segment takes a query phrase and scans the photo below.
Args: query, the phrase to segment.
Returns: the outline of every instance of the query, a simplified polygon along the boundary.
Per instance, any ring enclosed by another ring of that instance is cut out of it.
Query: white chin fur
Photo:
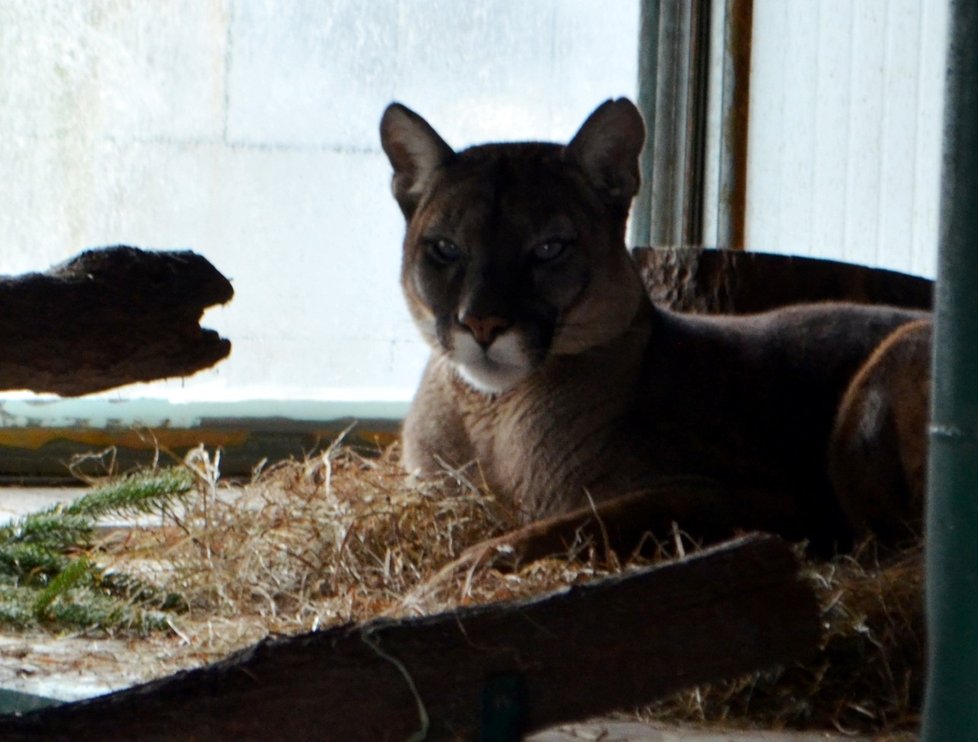
[[[497,339],[485,350],[467,333],[458,330],[453,337],[454,348],[449,355],[460,376],[471,386],[478,391],[490,394],[501,393],[511,388],[531,373],[533,365],[516,334],[512,332],[505,333]]]

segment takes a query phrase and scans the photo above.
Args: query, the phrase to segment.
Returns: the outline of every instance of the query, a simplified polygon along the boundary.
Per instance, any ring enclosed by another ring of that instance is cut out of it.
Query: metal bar
[[[231,476],[251,476],[254,466],[263,459],[271,461],[308,454],[335,440],[357,420],[357,426],[348,432],[344,440],[371,450],[393,442],[410,404],[405,401],[260,400],[182,404],[158,399],[118,400],[110,405],[100,398],[46,400],[41,407],[33,400],[0,399],[0,485],[75,480],[65,462],[86,453],[92,465],[98,464],[91,452],[111,450],[114,461],[122,471],[136,465],[151,465],[162,449],[180,456],[199,444],[222,449],[222,473]],[[81,471],[91,473],[95,470],[82,466]]]
[[[656,85],[659,50],[659,0],[642,0],[640,8],[638,71],[638,105],[646,124],[646,139],[640,160],[641,186],[632,208],[630,229],[632,245],[641,246],[650,244],[651,226],[651,202],[654,148],[656,136]]]
[[[704,178],[705,164],[707,104],[709,68],[711,0],[693,0],[690,4],[689,33],[689,52],[686,103],[685,163],[683,188],[682,241],[683,246],[701,246],[703,242]]]
[[[702,244],[704,183],[711,0],[645,0],[642,5],[640,55],[640,102],[649,130],[642,161],[643,184],[632,219],[632,243],[639,245],[670,246]]]
[[[659,25],[659,51],[656,86],[656,113],[652,184],[650,244],[656,246],[679,246],[682,241],[683,192],[686,148],[686,128],[684,121],[687,109],[688,75],[691,4],[685,0],[666,0],[660,4]]]
[[[941,214],[935,327],[934,380],[931,416],[926,568],[929,652],[929,666],[923,726],[924,741],[978,739],[978,517],[978,292],[974,291],[978,270],[978,121],[978,5],[971,0],[952,0],[950,7],[942,173]]]
[[[750,72],[752,37],[753,0],[726,0],[724,30],[724,54],[722,88],[722,127],[720,143],[720,165],[717,230],[717,247],[745,249],[745,224],[747,189],[747,161],[749,114]]]

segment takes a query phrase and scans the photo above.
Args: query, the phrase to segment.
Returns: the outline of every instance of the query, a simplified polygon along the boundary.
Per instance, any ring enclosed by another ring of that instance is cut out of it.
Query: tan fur
[[[830,446],[830,472],[833,486],[850,521],[858,531],[873,531],[891,540],[921,535],[927,456],[927,424],[929,407],[931,344],[932,327],[930,321],[919,321],[901,327],[892,333],[867,360],[850,385],[840,406]]]
[[[382,143],[394,167],[394,192],[407,220],[401,280],[408,306],[433,352],[403,430],[404,466],[423,473],[450,466],[474,466],[496,493],[510,497],[526,523],[549,519],[528,529],[524,541],[543,547],[573,534],[597,507],[609,534],[628,543],[644,530],[663,531],[674,521],[692,534],[714,539],[738,529],[761,529],[810,540],[823,550],[847,543],[852,527],[830,488],[826,463],[835,410],[852,377],[878,344],[897,327],[927,314],[902,309],[838,304],[799,306],[746,317],[686,316],[652,306],[623,242],[628,206],[638,186],[637,159],[644,135],[640,115],[628,101],[618,99],[597,108],[568,146],[529,143],[484,145],[456,153],[416,114],[394,103],[381,122]]]

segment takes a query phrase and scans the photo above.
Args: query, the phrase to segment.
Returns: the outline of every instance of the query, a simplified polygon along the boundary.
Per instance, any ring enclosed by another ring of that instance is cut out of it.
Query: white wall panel
[[[810,150],[796,142],[796,149],[810,156],[811,190],[799,196],[810,204],[812,220],[801,228],[811,231],[796,236],[794,243],[804,248],[804,254],[825,254],[826,250],[839,249],[845,244],[846,228],[847,158],[838,155],[847,149],[849,134],[850,87],[848,83],[852,52],[850,40],[853,17],[853,0],[832,0],[813,5],[818,11],[810,33],[815,33],[815,57],[811,72],[815,94],[812,100],[812,146]]]
[[[936,244],[938,232],[939,212],[936,193],[939,189],[941,164],[940,147],[942,140],[948,9],[945,0],[921,0],[921,18],[920,25],[922,42],[918,51],[918,103],[916,107],[916,144],[914,177],[915,191],[913,206],[914,226],[911,251],[913,272],[930,275],[936,274]]]
[[[747,244],[751,249],[832,258],[928,275],[935,272],[946,3],[939,0],[756,0],[754,11],[747,207]]]

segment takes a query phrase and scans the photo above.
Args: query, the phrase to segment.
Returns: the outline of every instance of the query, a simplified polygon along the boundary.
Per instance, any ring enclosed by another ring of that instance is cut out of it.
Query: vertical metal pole
[[[683,194],[686,147],[687,80],[689,79],[690,3],[683,0],[666,0],[659,6],[659,61],[656,80],[655,127],[655,148],[652,159],[652,211],[649,244],[659,247],[682,245]]]
[[[711,0],[695,0],[690,3],[688,76],[686,102],[685,166],[683,188],[682,245],[703,246],[704,177],[705,173],[707,104],[710,51],[710,32]]]
[[[744,249],[747,184],[747,163],[751,49],[752,41],[753,0],[726,0],[725,10],[722,91],[722,125],[720,147],[718,210],[717,221],[717,247]]]
[[[933,398],[931,414],[926,556],[929,662],[923,729],[924,740],[978,740],[978,289],[978,57],[978,4],[971,0],[952,0],[950,7],[945,110],[938,279],[936,301]]]
[[[651,232],[651,202],[654,148],[656,136],[656,88],[659,48],[659,0],[641,0],[638,51],[638,105],[646,124],[646,139],[640,160],[641,186],[631,211],[631,244],[637,246],[649,245]]]
[[[639,105],[646,119],[648,134],[641,165],[643,184],[633,209],[631,233],[633,244],[664,246],[702,243],[703,185],[710,13],[711,0],[644,0],[641,6],[639,75]]]
[[[684,0],[666,0],[660,4],[659,19],[659,59],[657,67],[655,136],[651,190],[651,205],[650,244],[654,246],[679,246],[682,241],[683,194],[687,129],[686,124],[689,63],[690,24],[691,4]]]

